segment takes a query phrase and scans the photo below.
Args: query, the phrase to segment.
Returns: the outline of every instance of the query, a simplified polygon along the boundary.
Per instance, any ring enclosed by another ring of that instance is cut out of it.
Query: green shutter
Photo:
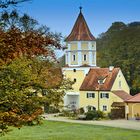
[[[106,97],[109,98],[109,94],[107,93],[106,92]]]
[[[95,98],[95,93],[92,93],[92,97]]]
[[[100,93],[100,98],[102,98],[102,93]]]
[[[89,97],[87,92],[87,99]]]

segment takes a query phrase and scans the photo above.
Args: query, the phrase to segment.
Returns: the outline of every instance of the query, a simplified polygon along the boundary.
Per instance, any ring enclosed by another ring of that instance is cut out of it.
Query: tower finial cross
[[[82,6],[80,6],[79,8],[80,10],[80,14],[82,11]]]

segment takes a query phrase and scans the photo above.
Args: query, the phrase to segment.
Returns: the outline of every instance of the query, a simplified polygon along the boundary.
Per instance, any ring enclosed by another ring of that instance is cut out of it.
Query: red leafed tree
[[[7,31],[0,30],[0,57],[1,61],[8,62],[11,60],[12,60],[17,57],[24,56],[32,58],[33,57],[39,56],[55,58],[54,50],[55,48],[60,49],[61,47],[60,42],[58,41],[54,38],[46,35],[42,35],[42,34],[36,31],[29,31],[25,33],[16,28],[12,28]]]
[[[0,18],[1,23],[0,36],[0,57],[1,61],[8,62],[13,59],[20,56],[25,56],[29,58],[32,58],[37,56],[44,57],[47,59],[49,55],[49,59],[54,59],[55,57],[54,49],[63,49],[61,43],[60,45],[61,38],[61,34],[55,33],[50,32],[49,28],[48,28],[45,26],[43,26],[39,27],[38,22],[30,17],[26,14],[22,15],[24,16],[19,16],[19,14],[15,10],[10,13],[6,12],[3,12],[1,15],[1,20]]]
[[[63,79],[62,73],[60,69],[56,68],[54,60],[56,60],[55,55],[55,49],[63,49],[60,42],[61,40],[61,35],[59,34],[50,32],[49,28],[43,26],[39,27],[38,22],[37,22],[26,14],[20,17],[16,11],[12,11],[11,13],[5,12],[1,14],[0,21],[1,26],[0,33],[0,130],[6,130],[10,125],[19,127],[24,124],[31,123],[39,120],[39,116],[43,113],[42,107],[45,103],[48,106],[59,107],[59,103],[62,102],[63,97],[66,90],[71,88],[72,82]]]

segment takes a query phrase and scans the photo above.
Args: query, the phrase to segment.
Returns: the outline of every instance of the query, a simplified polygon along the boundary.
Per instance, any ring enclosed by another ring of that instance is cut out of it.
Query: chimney
[[[109,72],[112,72],[114,68],[114,66],[109,66]]]

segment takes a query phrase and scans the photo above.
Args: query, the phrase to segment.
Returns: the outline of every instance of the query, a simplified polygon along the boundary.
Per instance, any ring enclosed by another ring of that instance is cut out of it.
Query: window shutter
[[[88,92],[86,95],[87,99],[88,97]]]
[[[95,93],[92,93],[92,97],[95,98]]]
[[[106,98],[109,98],[109,94],[107,92],[106,94]]]
[[[100,98],[102,98],[102,92],[100,95]]]

